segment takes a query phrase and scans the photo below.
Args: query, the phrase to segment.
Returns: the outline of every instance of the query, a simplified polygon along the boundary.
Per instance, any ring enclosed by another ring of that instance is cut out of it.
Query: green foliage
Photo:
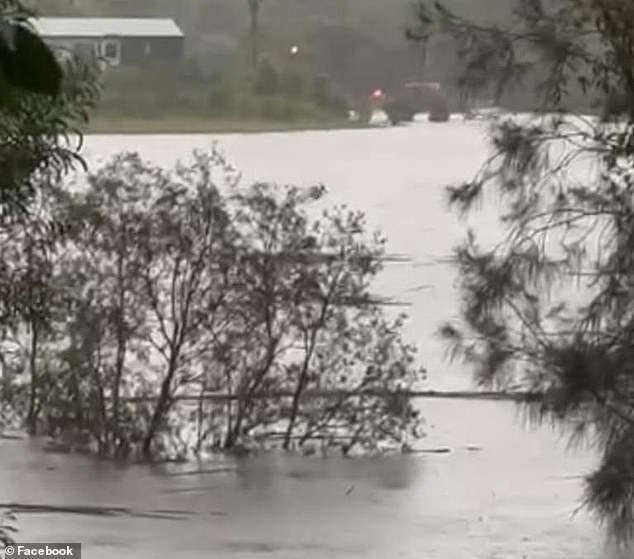
[[[187,38],[187,50],[201,66],[214,71],[235,73],[239,80],[253,79],[256,73],[254,63],[268,57],[275,61],[280,71],[284,69],[291,45],[296,44],[300,47],[299,71],[308,76],[326,73],[344,95],[366,95],[377,87],[396,88],[419,73],[420,57],[402,41],[402,28],[411,13],[411,0],[376,1],[360,0],[304,2],[293,0],[260,1],[257,17],[257,42],[254,55],[250,26],[251,14],[247,0],[181,0],[177,2],[162,0],[125,0],[84,0],[72,3],[60,0],[36,0],[36,4],[46,15],[132,17],[172,17],[178,22]]]
[[[22,271],[31,269],[27,264],[24,268],[4,259],[13,250],[15,239],[43,235],[36,251],[45,252],[49,246],[48,239],[57,235],[57,227],[36,214],[31,215],[31,210],[37,209],[40,202],[52,194],[50,185],[74,165],[83,163],[78,152],[82,137],[77,127],[86,122],[89,110],[94,104],[98,94],[96,69],[71,59],[59,63],[63,73],[63,79],[55,96],[21,90],[5,97],[0,107],[0,120],[3,132],[0,142],[0,239],[4,248],[0,266],[0,330],[11,327],[13,319],[26,312],[30,304],[27,286],[32,278]],[[4,18],[20,17],[24,14],[19,4],[14,2],[6,2],[1,5]],[[34,57],[31,64],[20,62],[21,68],[31,73],[42,71],[42,79],[46,78],[46,63]],[[22,38],[20,44],[33,46],[29,39]],[[40,79],[31,74],[30,80]],[[24,87],[29,84],[23,80]]]
[[[321,106],[327,105],[330,101],[332,96],[331,87],[327,76],[321,74],[312,79],[310,90],[310,94],[315,103]]]
[[[60,176],[76,163],[82,162],[78,152],[81,137],[76,127],[87,120],[87,110],[93,106],[98,91],[93,69],[84,67],[70,58],[62,65],[24,20],[29,14],[17,0],[0,0],[0,123],[2,130],[0,145],[0,240],[3,249],[0,258],[0,365],[3,374],[1,396],[5,403],[0,414],[5,425],[25,416],[34,421],[37,414],[34,390],[27,395],[22,386],[12,384],[4,375],[20,362],[30,373],[33,386],[36,382],[36,363],[40,354],[37,332],[48,329],[52,319],[52,309],[59,308],[59,284],[53,284],[49,255],[60,233],[60,225],[37,213],[38,208],[53,194],[49,181],[57,182]],[[0,519],[0,550],[13,543],[14,517],[9,512]],[[30,333],[29,362],[23,361],[24,349],[20,342],[26,330]],[[78,139],[78,145],[73,145],[73,135]]]
[[[634,536],[634,384],[632,343],[633,319],[632,295],[634,224],[633,198],[634,146],[631,140],[634,127],[634,4],[620,0],[565,0],[552,4],[526,0],[518,3],[512,27],[475,25],[439,5],[420,8],[418,40],[426,40],[431,32],[448,33],[475,46],[466,54],[465,73],[478,77],[484,68],[504,68],[500,74],[493,73],[492,88],[501,93],[521,67],[517,50],[533,52],[540,69],[542,108],[556,108],[555,114],[538,113],[525,120],[500,118],[491,128],[492,157],[473,181],[449,188],[450,203],[462,213],[472,211],[475,202],[492,189],[499,195],[504,209],[502,221],[509,233],[505,241],[493,248],[479,246],[472,234],[456,251],[462,294],[463,324],[443,326],[442,332],[455,354],[476,365],[476,377],[483,386],[522,387],[543,394],[528,407],[537,421],[558,424],[570,431],[574,440],[590,440],[602,454],[598,468],[586,480],[585,503],[609,526],[611,534],[623,542]],[[600,117],[586,117],[566,110],[568,95],[574,85],[579,86]]]
[[[12,219],[18,213],[23,213],[35,192],[29,179],[37,169],[47,168],[61,173],[77,160],[77,154],[74,148],[66,143],[75,131],[76,127],[87,119],[87,111],[94,103],[97,94],[94,77],[87,69],[70,60],[63,66],[55,59],[53,54],[23,21],[28,14],[18,1],[4,0],[0,4],[2,32],[0,36],[0,120],[3,130],[0,151],[2,155],[0,163],[0,218],[5,221]]]
[[[60,93],[62,78],[62,71],[53,54],[38,35],[27,25],[26,18],[31,14],[16,0],[2,0],[0,7],[2,14],[0,21],[0,102],[4,104],[9,98],[17,96],[26,91],[32,94],[41,94],[54,98]]]
[[[16,530],[14,526],[15,517],[12,513],[8,512],[4,512],[0,520],[0,551],[4,551],[6,547],[15,543],[14,536]]]
[[[15,24],[7,23],[0,44],[0,64],[5,84],[33,93],[37,93],[54,97],[59,94],[62,78],[62,72],[53,54],[38,36],[24,24]]]
[[[279,72],[269,59],[265,59],[259,66],[254,87],[254,90],[256,94],[264,96],[272,96],[278,94],[280,87],[280,79]]]
[[[385,239],[366,233],[363,215],[340,207],[325,211],[320,219],[309,218],[308,207],[323,200],[325,189],[278,188],[267,184],[242,185],[218,155],[196,155],[192,164],[165,170],[142,162],[136,155],[120,155],[90,177],[86,192],[58,197],[53,213],[71,225],[51,260],[49,286],[64,285],[66,298],[48,297],[47,327],[39,338],[37,396],[41,418],[51,426],[88,432],[102,454],[124,456],[135,449],[147,457],[160,454],[174,442],[180,456],[214,446],[232,448],[257,436],[269,440],[271,431],[284,429],[283,445],[288,448],[319,438],[328,446],[375,450],[383,443],[403,444],[419,434],[419,421],[405,400],[395,413],[392,401],[396,392],[412,387],[422,376],[414,361],[415,349],[401,340],[402,319],[390,323],[368,288],[381,267]],[[28,344],[7,366],[2,400],[18,412],[24,409],[24,366],[32,356]],[[236,397],[224,406],[201,401],[198,408],[176,400],[176,396],[204,394],[212,389]],[[336,391],[325,406],[323,391]],[[23,258],[17,250],[11,259]]]
[[[285,95],[292,98],[300,98],[304,95],[305,83],[303,76],[295,72],[287,72],[282,74],[280,82],[280,90]]]
[[[251,93],[252,86],[249,82],[233,81],[227,76],[218,74],[205,76],[196,65],[189,62],[182,67],[161,67],[146,69],[114,68],[109,70],[104,77],[104,85],[95,114],[99,116],[128,116],[134,118],[158,118],[166,116],[194,116],[203,119],[223,118],[283,121],[287,122],[301,120],[323,121],[344,118],[346,106],[337,105],[332,98],[325,98],[321,104],[313,101],[305,90],[303,75],[291,73],[276,77],[270,84],[260,83],[260,91],[276,91],[274,95]],[[272,90],[272,83],[277,84]]]
[[[62,174],[75,164],[82,164],[77,149],[82,137],[78,128],[87,122],[88,112],[95,104],[98,94],[96,69],[85,66],[80,62],[70,59],[64,63],[64,78],[59,95],[54,98],[25,94],[10,98],[4,106],[0,106],[0,120],[3,126],[3,134],[0,143],[1,160],[0,199],[0,211],[4,220],[9,220],[14,215],[25,210],[35,193],[34,186],[31,180],[36,170],[45,168],[52,172]]]

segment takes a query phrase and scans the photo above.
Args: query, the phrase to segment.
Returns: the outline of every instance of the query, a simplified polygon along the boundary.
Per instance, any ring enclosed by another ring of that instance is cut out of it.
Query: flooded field
[[[448,453],[359,459],[309,458],[273,455],[169,467],[134,466],[122,468],[77,456],[45,454],[23,442],[3,441],[0,464],[3,480],[3,501],[41,506],[18,514],[21,532],[28,541],[81,541],[89,559],[105,559],[114,553],[125,558],[149,559],[162,554],[195,559],[206,557],[271,557],[283,559],[353,558],[380,559],[391,557],[406,559],[460,557],[475,559],[618,559],[604,548],[602,535],[582,512],[573,517],[581,491],[580,475],[593,464],[590,452],[569,452],[554,433],[524,431],[510,402],[420,401],[429,422],[429,437],[424,446],[450,448]]]
[[[35,442],[3,441],[0,463],[4,502],[33,505],[19,514],[20,533],[29,541],[82,541],[88,558],[125,557],[140,559],[168,556],[188,558],[267,556],[282,559],[352,558],[471,559],[615,559],[619,556],[604,547],[602,535],[582,512],[573,515],[581,496],[581,476],[592,467],[593,454],[586,450],[568,451],[555,432],[527,430],[511,403],[447,400],[418,402],[428,423],[427,448],[447,447],[451,452],[367,459],[309,458],[272,455],[167,468],[137,466],[122,468],[80,457],[42,454]],[[367,211],[369,225],[381,228],[389,239],[389,252],[409,255],[410,262],[389,265],[375,290],[409,304],[408,337],[418,343],[429,377],[424,388],[463,389],[471,386],[468,370],[445,362],[443,345],[433,336],[440,322],[455,315],[457,309],[453,270],[444,260],[467,226],[445,210],[443,185],[469,178],[487,154],[482,124],[451,122],[439,125],[425,123],[395,129],[221,136],[89,136],[84,155],[94,164],[121,150],[139,151],[146,158],[165,165],[186,157],[195,148],[208,149],[215,140],[246,180],[256,179],[304,185],[322,183],[330,190],[329,200]],[[479,233],[490,240],[501,233],[490,208],[471,222]]]

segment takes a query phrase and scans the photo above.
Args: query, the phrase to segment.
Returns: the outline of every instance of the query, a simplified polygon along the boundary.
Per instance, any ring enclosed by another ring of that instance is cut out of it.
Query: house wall
[[[180,61],[184,58],[184,39],[181,37],[164,37],[148,38],[128,37],[122,38],[121,61],[121,65],[132,66],[140,66],[153,63],[176,63]]]
[[[105,41],[120,42],[120,65],[125,66],[141,66],[156,63],[176,63],[184,59],[184,37],[113,37],[95,38],[69,37],[59,38],[45,38],[46,42],[52,46],[79,51],[86,54],[99,52],[100,45]]]
[[[61,48],[72,51],[79,51],[83,53],[95,53],[95,50],[101,41],[93,38],[69,37],[65,37],[63,38],[44,38],[46,43],[55,48]]]

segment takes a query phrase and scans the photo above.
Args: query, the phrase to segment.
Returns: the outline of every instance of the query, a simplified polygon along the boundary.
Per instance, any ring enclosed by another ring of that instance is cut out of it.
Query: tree
[[[46,337],[39,337],[38,410],[52,424],[81,431],[97,443],[99,453],[122,458],[134,450],[147,459],[186,455],[209,447],[231,449],[268,437],[271,429],[284,429],[283,446],[289,449],[317,438],[348,453],[354,446],[377,452],[383,443],[405,444],[409,436],[418,436],[419,422],[403,393],[422,377],[414,359],[415,349],[402,341],[402,318],[392,322],[383,315],[382,302],[371,296],[370,289],[384,256],[384,238],[366,232],[363,215],[343,208],[330,209],[319,219],[308,218],[307,205],[322,201],[325,188],[282,188],[267,184],[240,185],[218,155],[197,154],[193,163],[168,170],[145,163],[135,154],[121,154],[89,177],[86,191],[61,197],[59,214],[72,225],[46,267],[51,305],[57,312],[47,315]],[[0,397],[17,415],[25,414],[24,360],[15,359],[3,381]],[[194,407],[187,402],[215,390],[230,396],[224,407],[201,399]],[[16,243],[9,261],[22,262],[21,243]],[[53,299],[54,286],[63,286],[65,298]]]
[[[53,268],[54,254],[60,246],[61,238],[57,210],[57,194],[48,183],[49,178],[44,175],[38,179],[39,189],[29,208],[29,213],[18,220],[11,226],[0,229],[3,249],[2,262],[6,276],[12,287],[5,291],[5,304],[16,312],[12,315],[8,313],[0,319],[4,342],[20,346],[24,361],[21,365],[28,368],[30,377],[27,428],[29,434],[35,434],[40,405],[40,379],[39,370],[42,363],[44,347],[48,339],[53,336],[52,325],[56,319],[56,315],[64,306],[65,286],[56,281],[57,275]]]
[[[64,70],[52,52],[29,26],[25,19],[31,15],[18,0],[1,0],[0,5],[0,116],[3,122],[2,157],[2,182],[0,186],[0,200],[3,218],[7,219],[7,212],[25,207],[34,191],[28,180],[29,175],[43,164],[58,168],[69,163],[71,158],[69,151],[62,149],[62,143],[49,132],[58,132],[62,137],[70,132],[83,112],[94,98],[95,90],[86,90],[86,84],[71,83],[73,79],[66,79],[66,91],[64,91]],[[90,101],[85,98],[74,106],[75,113],[68,114],[70,98],[78,95],[90,97]]]
[[[279,94],[280,84],[280,76],[278,70],[268,58],[265,58],[259,66],[254,87],[255,92],[257,95],[268,96],[273,96]]]
[[[380,235],[367,233],[363,214],[340,206],[325,210],[320,219],[310,219],[307,213],[309,206],[323,200],[327,190],[320,187],[300,189],[294,187],[283,189],[268,184],[256,184],[238,196],[238,221],[247,241],[239,259],[239,284],[243,294],[240,298],[238,330],[242,335],[233,335],[231,346],[239,358],[231,364],[230,392],[240,396],[225,446],[231,446],[256,432],[265,438],[270,429],[283,428],[282,446],[289,451],[317,438],[327,447],[334,446],[349,450],[357,445],[374,452],[383,443],[403,442],[404,433],[417,434],[418,421],[415,416],[403,415],[402,430],[382,428],[395,418],[391,411],[379,405],[396,391],[411,388],[423,377],[413,358],[415,350],[402,342],[400,321],[380,333],[384,322],[382,303],[369,293],[373,278],[381,271],[385,240]],[[364,409],[364,419],[351,412]],[[271,394],[271,400],[259,398],[262,394]],[[374,344],[385,344],[380,351]]]
[[[281,380],[284,376],[281,362],[293,348],[296,342],[292,326],[293,309],[304,297],[306,284],[298,280],[305,263],[300,255],[311,248],[312,239],[303,206],[316,201],[324,194],[321,188],[304,191],[293,187],[280,192],[270,185],[257,183],[237,195],[236,221],[241,225],[243,241],[237,253],[239,270],[237,278],[241,295],[237,298],[238,312],[234,326],[244,332],[242,336],[232,336],[234,346],[244,357],[234,365],[234,374],[228,377],[228,390],[239,397],[234,416],[230,418],[231,429],[227,431],[224,446],[229,448],[240,442],[253,428],[280,419],[279,408],[274,410],[254,397],[259,392],[281,387]]]
[[[261,5],[263,0],[247,0],[249,12],[249,30],[251,58],[252,67],[254,72],[257,72],[260,60],[260,46],[259,42],[260,36],[260,13]]]
[[[634,536],[634,349],[632,345],[634,260],[631,249],[634,238],[634,145],[632,141],[634,125],[634,4],[626,0],[562,0],[549,4],[534,0],[522,0],[517,6],[512,27],[475,25],[438,4],[420,7],[419,24],[410,36],[423,41],[436,32],[447,32],[485,46],[464,53],[466,72],[479,75],[483,66],[504,61],[505,72],[493,76],[492,86],[506,87],[510,77],[527,68],[517,61],[528,52],[536,62],[529,70],[542,76],[539,92],[544,110],[526,119],[499,119],[492,128],[491,141],[494,153],[474,180],[448,189],[450,205],[465,213],[490,189],[500,195],[504,210],[501,220],[508,232],[505,241],[494,247],[479,246],[472,232],[455,253],[462,293],[463,325],[447,324],[441,329],[455,353],[477,364],[476,378],[482,386],[524,387],[541,395],[529,404],[537,421],[557,423],[570,431],[574,439],[591,440],[601,451],[601,464],[586,478],[585,503],[610,527],[610,533],[622,542]],[[579,115],[566,108],[576,86],[586,95],[595,116]]]
[[[177,168],[171,176],[163,174],[159,169],[149,169],[150,178],[154,179],[158,197],[151,205],[146,218],[140,253],[144,296],[153,319],[158,328],[147,333],[147,341],[155,348],[157,356],[163,363],[159,393],[143,442],[143,454],[150,458],[152,442],[172,405],[175,391],[188,384],[197,376],[197,364],[201,356],[210,350],[218,323],[222,320],[228,300],[228,284],[234,269],[232,224],[222,196],[211,178],[213,160],[200,155],[192,166]]]
[[[10,66],[3,66],[5,73],[13,77],[2,82],[0,75],[0,90],[3,94],[0,104],[0,122],[3,126],[0,141],[0,235],[13,235],[13,228],[29,220],[28,214],[30,205],[46,198],[60,177],[75,165],[84,165],[79,152],[82,140],[81,127],[87,122],[88,112],[95,104],[99,94],[98,69],[73,59],[67,59],[63,62],[50,61],[52,54],[46,49],[46,55],[34,45],[41,39],[27,39],[27,52],[19,55],[33,60],[28,64],[20,59],[20,70],[13,74]],[[17,284],[13,282],[6,265],[0,261],[0,318],[4,323],[18,311]],[[51,79],[53,72],[48,66],[52,62],[62,73],[60,84],[49,84],[49,91],[41,84],[40,90],[35,77],[22,80],[19,76],[24,68],[31,73],[42,72],[42,80]],[[10,1],[1,6],[5,24],[22,29],[25,24],[12,22],[19,5]],[[48,228],[47,234],[51,240],[57,231],[54,224],[45,220],[39,224]],[[5,56],[18,56],[19,46],[16,42],[16,51]],[[4,56],[0,54],[0,66]],[[35,225],[31,219],[31,228]]]
[[[75,165],[84,165],[79,152],[82,139],[80,127],[87,121],[89,109],[95,104],[99,92],[96,69],[74,60],[67,60],[63,65],[64,75],[59,94],[55,97],[26,93],[9,97],[0,109],[0,121],[3,131],[0,141],[0,239],[6,249],[0,258],[0,329],[4,335],[18,335],[28,324],[31,333],[30,368],[35,379],[36,374],[37,348],[54,308],[50,297],[58,297],[49,290],[51,277],[50,258],[63,236],[64,223],[53,217],[52,212],[59,192],[57,186],[61,177]],[[32,388],[30,430],[34,427],[36,417],[36,387],[33,383]]]
[[[0,102],[6,103],[9,97],[14,96],[22,91],[56,97],[60,92],[63,73],[53,53],[27,23],[27,18],[33,15],[31,11],[26,10],[19,0],[1,0],[0,5],[2,33],[0,35]]]
[[[92,388],[86,395],[96,416],[87,422],[102,454],[119,456],[126,453],[134,431],[129,422],[123,419],[131,414],[120,399],[130,391],[129,368],[132,360],[143,361],[143,353],[134,342],[145,320],[145,311],[139,294],[142,288],[140,261],[136,250],[141,239],[144,213],[139,208],[141,198],[148,191],[136,186],[137,173],[141,174],[143,169],[138,159],[121,157],[89,177],[87,190],[68,198],[63,209],[67,220],[74,225],[68,235],[69,243],[58,272],[63,278],[71,295],[72,303],[70,326],[65,333],[68,346],[60,356],[66,372],[84,370]]]
[[[25,21],[29,14],[18,0],[0,0],[0,122],[2,130],[0,141],[0,239],[4,248],[18,226],[24,233],[30,207],[38,195],[39,179],[43,171],[62,172],[75,162],[81,161],[77,150],[69,141],[77,126],[87,119],[87,111],[94,103],[98,90],[90,72],[70,62],[64,69],[50,50]],[[0,331],[4,342],[7,333],[19,330],[21,319],[26,318],[31,324],[31,374],[35,378],[38,338],[38,326],[47,314],[47,269],[46,258],[40,250],[44,245],[37,243],[27,242],[26,266],[15,266],[16,262],[7,262],[5,251],[0,258]],[[28,235],[32,239],[44,229],[48,234],[46,240],[51,242],[57,230],[48,223],[39,222]],[[0,549],[12,542],[11,532],[15,529],[3,521],[0,525]],[[30,417],[32,424],[35,420],[35,394],[31,393]],[[0,347],[0,364],[4,365],[4,347]]]

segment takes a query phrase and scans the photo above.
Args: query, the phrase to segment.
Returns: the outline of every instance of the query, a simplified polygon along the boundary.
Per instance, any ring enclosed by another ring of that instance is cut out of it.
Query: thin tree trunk
[[[176,369],[176,359],[172,356],[166,377],[161,384],[161,388],[157,402],[145,437],[142,446],[142,452],[145,459],[151,458],[151,451],[152,443],[161,422],[167,410],[170,397],[171,385]]]
[[[231,448],[241,435],[242,425],[253,400],[253,396],[273,364],[279,340],[274,338],[270,343],[266,359],[264,365],[257,373],[245,392],[239,399],[237,403],[238,409],[233,429],[231,433],[227,438],[225,442],[225,448]]]
[[[108,454],[109,450],[108,446],[109,442],[109,435],[107,427],[107,423],[106,400],[104,392],[103,382],[101,373],[102,355],[102,346],[101,342],[102,338],[100,330],[99,340],[97,344],[97,350],[96,363],[91,361],[91,368],[97,393],[97,396],[99,404],[99,418],[100,424],[98,428],[100,432],[99,434],[95,434],[95,437],[101,440],[100,444],[104,454]]]
[[[284,439],[283,446],[284,450],[289,450],[293,431],[294,429],[298,414],[301,395],[305,387],[310,363],[315,347],[318,328],[315,328],[311,334],[311,338],[299,376],[293,396],[290,415]]]
[[[29,435],[35,435],[37,431],[37,421],[38,411],[37,407],[38,387],[37,361],[38,339],[38,325],[36,320],[31,320],[31,341],[29,361],[30,381],[29,408],[27,418],[27,430]]]
[[[299,405],[301,396],[306,384],[310,363],[316,347],[317,337],[319,331],[324,326],[331,299],[338,284],[338,281],[341,270],[339,270],[330,286],[328,293],[323,303],[318,321],[313,326],[309,342],[305,347],[305,357],[293,397],[291,408],[291,412],[283,444],[284,450],[288,450],[299,410]]]
[[[117,273],[119,286],[117,306],[118,304],[117,329],[117,350],[113,391],[113,405],[112,416],[113,420],[112,433],[116,445],[120,436],[120,402],[120,387],[124,366],[127,347],[124,316],[125,292],[123,268],[123,256],[119,254],[117,266]]]
[[[226,406],[226,431],[225,440],[223,441],[223,445],[225,448],[229,448],[231,443],[230,439],[233,429],[232,425],[233,419],[233,405],[231,396],[233,395],[232,390],[232,383],[230,367],[226,367],[226,372],[227,392],[230,397],[227,399]]]
[[[260,4],[262,0],[248,0],[250,21],[250,38],[251,60],[254,76],[257,71],[259,62],[259,20]]]

